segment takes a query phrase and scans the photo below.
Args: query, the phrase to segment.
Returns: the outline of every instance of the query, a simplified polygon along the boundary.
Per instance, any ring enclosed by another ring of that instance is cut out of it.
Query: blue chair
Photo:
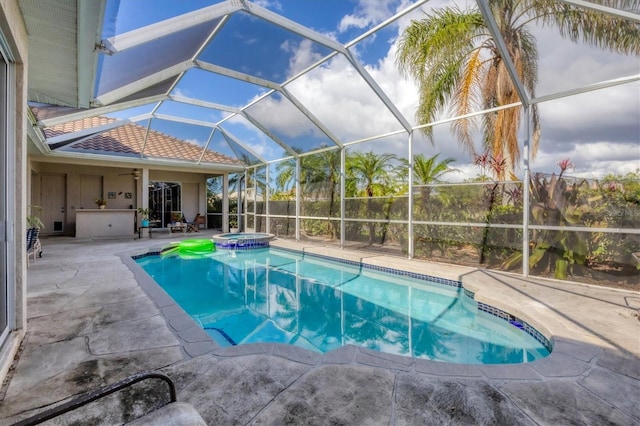
[[[31,228],[27,229],[27,239],[26,237],[27,246],[28,262],[32,254],[35,262],[36,255],[42,258],[42,252],[41,243],[39,237],[40,229],[36,227]]]

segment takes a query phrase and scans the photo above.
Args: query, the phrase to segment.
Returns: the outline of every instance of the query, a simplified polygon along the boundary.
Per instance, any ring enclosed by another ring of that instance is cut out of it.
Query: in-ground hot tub
[[[269,247],[269,241],[276,237],[272,234],[264,233],[225,233],[227,234],[214,235],[212,238],[218,250],[245,250]]]

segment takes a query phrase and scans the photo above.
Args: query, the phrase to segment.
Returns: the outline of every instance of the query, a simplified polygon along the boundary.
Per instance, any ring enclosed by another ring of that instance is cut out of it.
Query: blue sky
[[[542,138],[538,155],[531,168],[538,171],[555,171],[557,161],[571,157],[575,165],[574,174],[595,177],[614,172],[627,173],[640,167],[640,84],[637,82],[540,104]],[[346,142],[403,129],[400,124],[343,56],[339,55],[285,86],[339,141]],[[234,14],[200,57],[204,61],[281,84],[328,54],[332,50],[244,13]],[[640,75],[640,61],[636,58],[605,52],[562,39],[556,30],[531,25],[538,42],[540,72],[537,95],[548,95],[611,79]],[[413,2],[406,0],[260,0],[255,3],[342,43],[347,43]],[[411,19],[422,18],[423,11],[417,10],[354,46],[351,51],[362,63],[369,74],[408,121],[415,125],[413,117],[418,101],[416,84],[400,75],[395,64],[395,42]],[[103,36],[107,37],[135,29],[219,2],[208,0],[123,0],[109,2]],[[241,107],[257,100],[270,89],[261,86],[212,74],[198,69],[190,69],[180,81],[171,94],[207,100],[235,107]],[[301,120],[290,103],[279,96],[270,96],[248,108],[275,134],[295,145],[314,146],[321,142],[303,141],[305,137],[318,138],[318,128]],[[186,31],[176,49],[161,51],[170,44],[163,42],[149,44],[155,53],[146,57],[142,48],[107,58],[119,67],[123,62],[142,74],[158,63],[168,66],[190,57],[193,48],[186,42],[208,32],[203,28]],[[413,152],[454,158],[462,179],[476,174],[469,155],[459,148],[451,133],[449,123],[436,126],[434,146],[417,136]],[[234,118],[221,125],[269,161],[281,157],[283,150],[244,119]],[[164,106],[159,112],[217,123],[229,114],[175,104]],[[392,151],[399,155],[407,151],[407,138],[405,134],[375,143],[362,144],[362,150]],[[198,143],[204,143],[196,134],[190,135],[177,125],[174,135]],[[454,3],[444,0],[435,0],[426,4],[434,8]],[[126,76],[116,74],[116,80]]]
[[[312,0],[259,0],[253,2],[323,34],[333,34],[338,41],[348,42],[361,33],[358,28],[368,27],[385,19],[393,14],[400,1],[387,1],[383,0],[366,2],[354,0],[326,0],[316,1],[314,6]],[[117,20],[103,29],[103,37],[109,37],[117,33],[122,33],[221,2],[219,0],[108,0],[106,16],[117,16]]]

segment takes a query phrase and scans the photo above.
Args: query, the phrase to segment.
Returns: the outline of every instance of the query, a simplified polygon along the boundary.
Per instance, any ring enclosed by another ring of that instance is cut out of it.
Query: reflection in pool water
[[[317,352],[326,352],[348,343],[384,352],[457,363],[488,364],[529,362],[547,356],[550,352],[543,344],[514,324],[479,310],[476,302],[455,285],[429,283],[423,280],[385,273],[286,250],[270,248],[238,252],[218,251],[208,258],[188,260],[175,256],[147,256],[137,261],[221,346],[258,342],[272,342],[292,344]]]

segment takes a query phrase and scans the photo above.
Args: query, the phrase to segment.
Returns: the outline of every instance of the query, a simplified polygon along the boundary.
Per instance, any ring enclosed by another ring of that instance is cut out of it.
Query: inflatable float
[[[177,253],[182,258],[192,259],[201,258],[212,254],[216,249],[214,242],[209,239],[186,239],[162,251],[162,255],[165,255]]]

